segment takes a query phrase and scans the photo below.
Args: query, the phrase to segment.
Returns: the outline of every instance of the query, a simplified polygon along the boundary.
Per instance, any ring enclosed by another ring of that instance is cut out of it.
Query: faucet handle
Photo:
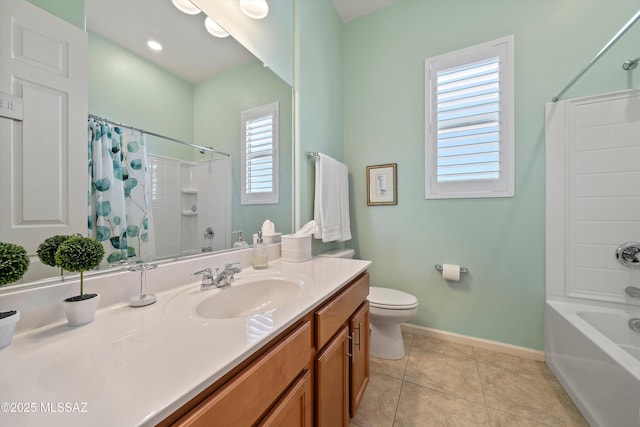
[[[212,276],[212,272],[210,268],[206,268],[204,269],[193,273],[193,275],[197,275],[205,273],[204,274],[203,279],[206,278],[210,277]]]
[[[231,270],[235,272],[233,273],[239,273],[243,270],[242,269],[240,266],[240,262],[232,262],[234,263],[229,263],[225,264],[225,270]],[[237,264],[237,267],[233,267],[236,266]]]

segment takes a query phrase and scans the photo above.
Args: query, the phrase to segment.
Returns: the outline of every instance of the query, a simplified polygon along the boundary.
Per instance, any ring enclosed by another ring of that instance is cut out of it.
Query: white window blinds
[[[242,190],[241,200],[242,204],[278,203],[278,160],[277,156],[278,142],[277,119],[277,103],[275,103],[242,112],[242,151],[241,155],[242,167]]]
[[[273,191],[273,116],[269,114],[264,116],[254,118],[246,121],[245,125],[246,145],[246,186],[245,191],[249,194],[269,192]]]
[[[425,198],[508,197],[513,196],[513,35],[502,39],[425,60],[425,109],[427,113],[425,135]]]
[[[496,57],[485,61],[444,70],[437,73],[437,182],[445,182],[490,179],[497,179],[499,175],[499,61]]]

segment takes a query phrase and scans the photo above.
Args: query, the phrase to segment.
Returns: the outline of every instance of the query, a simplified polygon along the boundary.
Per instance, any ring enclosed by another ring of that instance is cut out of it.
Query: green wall
[[[313,161],[307,158],[306,152],[321,152],[340,160],[344,158],[343,135],[343,93],[342,74],[343,70],[342,51],[342,22],[330,0],[297,0],[295,9],[296,13],[296,68],[295,72],[296,92],[296,179],[296,229],[313,218],[313,208],[315,169]],[[332,248],[336,244],[323,244],[313,238],[313,254]]]
[[[243,229],[246,241],[252,244],[252,233],[257,233],[265,219],[269,219],[275,224],[277,232],[290,233],[292,229],[292,117],[292,88],[258,61],[251,63],[217,75],[213,78],[195,86],[194,113],[195,143],[204,146],[213,146],[217,149],[232,155],[233,184],[232,211],[232,230]],[[241,127],[240,113],[245,110],[274,102],[279,105],[279,159],[280,199],[278,204],[240,205],[240,153]]]
[[[638,9],[638,0],[518,0],[461,0],[439,1],[405,0],[343,25],[344,98],[344,158],[352,175],[352,229],[358,257],[374,261],[370,271],[373,284],[400,289],[416,295],[420,301],[419,313],[410,323],[534,349],[543,349],[544,297],[545,153],[544,106],[570,81]],[[515,34],[516,110],[516,197],[505,199],[424,200],[424,59],[511,34]],[[638,87],[637,78],[620,69],[623,60],[639,56],[640,25],[628,32],[623,39],[566,94],[565,98]],[[398,206],[367,207],[365,166],[384,163],[398,163]],[[462,264],[471,270],[460,282],[447,283],[433,267],[437,263]]]
[[[193,110],[193,85],[116,45],[96,34],[89,32],[89,113],[141,129],[189,142],[194,141]],[[149,153],[167,156],[185,160],[193,160],[193,149],[173,142],[149,137]]]

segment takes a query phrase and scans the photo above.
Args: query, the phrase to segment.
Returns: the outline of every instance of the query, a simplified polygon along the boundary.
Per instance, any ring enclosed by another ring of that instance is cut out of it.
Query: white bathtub
[[[628,326],[628,320],[633,317],[640,317],[640,307],[620,304],[592,302],[582,303],[553,298],[548,296],[546,304],[545,323],[545,340],[546,362],[591,426],[610,427],[640,427],[640,334],[631,330]]]

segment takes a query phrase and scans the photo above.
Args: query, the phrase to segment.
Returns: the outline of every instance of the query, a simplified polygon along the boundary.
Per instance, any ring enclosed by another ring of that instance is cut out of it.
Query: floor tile
[[[491,408],[487,408],[491,425],[491,427],[547,427],[547,425],[543,424],[530,420],[525,419],[509,413],[504,412]]]
[[[489,418],[486,410],[482,404],[473,403],[467,400],[409,383],[405,382],[403,385],[395,421],[394,427],[443,426],[461,427],[472,426],[490,426]]]
[[[445,354],[420,349],[416,347],[416,340],[409,355],[404,381],[452,394],[474,402],[484,403],[484,400],[476,363],[474,359],[456,357]]]
[[[479,371],[487,407],[496,409],[529,420],[552,426],[587,426],[587,424],[557,381],[550,379],[543,375],[534,375],[513,372],[508,370],[483,364],[478,364]]]
[[[404,358],[397,360],[392,360],[370,357],[370,369],[371,373],[373,373],[390,376],[402,380],[404,377],[406,368],[408,360],[408,354],[406,354]]]
[[[415,336],[414,334],[409,332],[404,331],[402,332],[404,347],[406,352],[408,353],[413,343]]]
[[[551,427],[556,426],[589,427],[545,363],[414,334],[402,332],[407,356],[400,360],[371,359],[371,380],[357,414],[348,427],[458,426],[524,427]]]
[[[360,427],[392,427],[400,394],[402,382],[400,379],[390,377],[385,375],[371,374],[369,383],[358,408],[356,416],[352,419],[352,423]]]
[[[534,375],[542,375],[555,380],[555,378],[544,362],[528,359],[494,351],[477,348],[473,348],[475,356],[477,362],[501,368],[520,373],[526,373]]]
[[[444,354],[457,357],[471,358],[475,358],[473,347],[462,344],[425,336],[415,335],[413,340],[412,347]]]

